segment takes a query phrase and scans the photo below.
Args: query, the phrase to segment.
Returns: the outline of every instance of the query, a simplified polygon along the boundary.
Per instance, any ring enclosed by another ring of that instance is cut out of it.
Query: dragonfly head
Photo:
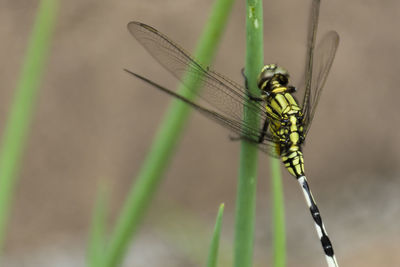
[[[257,84],[259,88],[267,93],[268,93],[273,90],[272,83],[270,82],[274,81],[278,82],[280,86],[285,86],[288,84],[289,80],[289,74],[287,70],[274,64],[268,64],[263,67],[261,72],[257,80]]]

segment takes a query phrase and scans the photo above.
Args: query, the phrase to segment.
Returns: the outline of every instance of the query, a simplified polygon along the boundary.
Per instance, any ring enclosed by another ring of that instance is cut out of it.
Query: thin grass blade
[[[219,246],[220,237],[222,225],[222,221],[224,208],[224,204],[221,204],[219,208],[219,209],[216,221],[213,235],[212,240],[210,247],[207,265],[207,267],[217,267],[218,256]]]
[[[88,246],[87,255],[87,266],[94,267],[101,266],[101,262],[104,260],[104,256],[106,245],[106,237],[107,215],[109,199],[109,192],[108,187],[104,181],[101,181],[98,187],[97,192],[97,196],[94,209],[90,230]]]
[[[0,252],[2,249],[5,237],[7,221],[9,220],[9,214],[12,204],[12,200],[17,179],[18,171],[20,166],[24,148],[29,131],[29,127],[33,113],[40,81],[44,70],[47,57],[50,51],[50,45],[58,7],[58,1],[54,0],[42,0],[39,4],[33,28],[28,45],[19,80],[16,89],[9,116],[5,127],[0,154]]]
[[[282,179],[280,167],[280,161],[272,157],[270,161],[271,173],[271,185],[272,207],[272,219],[273,223],[272,227],[273,239],[273,267],[282,267],[286,266],[286,243],[285,220],[285,212]]]

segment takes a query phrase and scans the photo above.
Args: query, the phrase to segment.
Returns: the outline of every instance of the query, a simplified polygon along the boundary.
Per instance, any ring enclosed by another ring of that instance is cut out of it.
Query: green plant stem
[[[222,224],[222,220],[224,208],[224,204],[221,204],[219,208],[219,209],[216,221],[213,235],[208,258],[207,267],[216,267],[217,265],[218,256],[219,244],[220,237]]]
[[[270,162],[271,172],[271,188],[272,204],[273,236],[273,267],[282,267],[286,266],[286,245],[285,222],[285,218],[284,199],[282,181],[279,159],[271,158]]]
[[[51,38],[55,23],[58,1],[54,0],[41,0],[39,5],[25,58],[11,108],[9,117],[6,124],[2,142],[2,147],[0,153],[0,251],[3,246],[9,214],[12,204],[12,198],[23,151],[29,131],[29,127],[32,116],[38,88],[49,50]]]
[[[234,267],[248,267],[252,266],[253,251],[256,196],[257,172],[257,147],[253,144],[244,141],[241,148],[239,177],[238,180],[238,189],[236,206],[234,252]],[[246,0],[246,60],[245,71],[248,82],[248,86],[251,94],[256,96],[260,94],[256,84],[257,77],[263,65],[263,31],[262,0]],[[252,113],[250,109],[244,109],[244,118],[246,122],[256,128],[259,124],[256,114]]]
[[[90,233],[88,245],[87,256],[87,266],[96,267],[101,266],[101,262],[105,251],[106,239],[107,212],[108,208],[109,192],[108,188],[109,188],[103,180],[101,180],[97,189],[98,191],[93,214],[92,223],[90,229]]]
[[[170,107],[160,128],[134,185],[132,186],[117,222],[110,240],[110,244],[105,262],[105,266],[118,266],[122,261],[123,255],[125,254],[130,242],[134,235],[155,192],[161,181],[162,174],[164,173],[176,145],[181,136],[182,131],[189,114],[190,108],[185,104],[174,99],[174,103]],[[211,63],[224,28],[234,0],[217,0],[212,8],[212,12],[196,50],[195,56],[201,64],[208,65]],[[178,93],[190,99],[195,98],[193,93],[181,86]],[[188,81],[188,86],[199,87],[198,80],[194,79],[193,81]]]

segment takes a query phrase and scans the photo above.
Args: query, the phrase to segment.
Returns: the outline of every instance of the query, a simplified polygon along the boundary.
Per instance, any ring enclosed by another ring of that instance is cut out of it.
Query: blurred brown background
[[[125,25],[133,19],[153,26],[192,52],[210,10],[213,0],[160,1],[90,1],[62,1],[50,57],[43,81],[24,158],[2,266],[83,266],[86,242],[97,185],[100,179],[107,180],[112,194],[110,208],[110,225],[118,213],[128,189],[139,170],[170,99],[121,71],[127,67],[172,88],[177,84],[128,33]],[[328,30],[335,29],[340,34],[341,43],[308,138],[305,154],[308,177],[341,266],[399,266],[400,170],[399,112],[398,107],[400,76],[399,33],[400,1],[341,0],[323,2],[321,6],[319,37]],[[195,113],[188,123],[182,140],[128,258],[124,266],[204,266],[209,241],[218,205],[222,202],[226,203],[221,257],[226,266],[230,266],[239,145],[228,141],[228,131]],[[307,22],[310,0],[264,1],[265,63],[280,63],[292,73],[294,84],[301,78],[304,65]],[[3,129],[19,74],[38,1],[20,1],[2,0],[0,7],[0,129]],[[325,266],[324,258],[298,184],[284,171],[287,224],[288,266]],[[220,72],[241,83],[245,52],[244,1],[237,1],[213,65]],[[271,237],[268,157],[260,154],[257,211],[255,266],[271,266]]]

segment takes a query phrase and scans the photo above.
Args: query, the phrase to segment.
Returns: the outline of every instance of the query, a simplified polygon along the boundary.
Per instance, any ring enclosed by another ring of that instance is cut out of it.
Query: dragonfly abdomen
[[[278,135],[280,138],[280,146],[281,158],[285,166],[292,175],[299,177],[304,175],[304,162],[303,155],[301,149],[303,141],[301,127],[298,122],[299,113],[290,114],[289,119],[287,124],[282,125]]]
[[[289,151],[289,153],[285,152],[281,154],[281,157],[282,161],[287,169],[291,174],[297,178],[305,175],[304,172],[304,160],[302,152],[298,146],[299,150],[292,152]]]

